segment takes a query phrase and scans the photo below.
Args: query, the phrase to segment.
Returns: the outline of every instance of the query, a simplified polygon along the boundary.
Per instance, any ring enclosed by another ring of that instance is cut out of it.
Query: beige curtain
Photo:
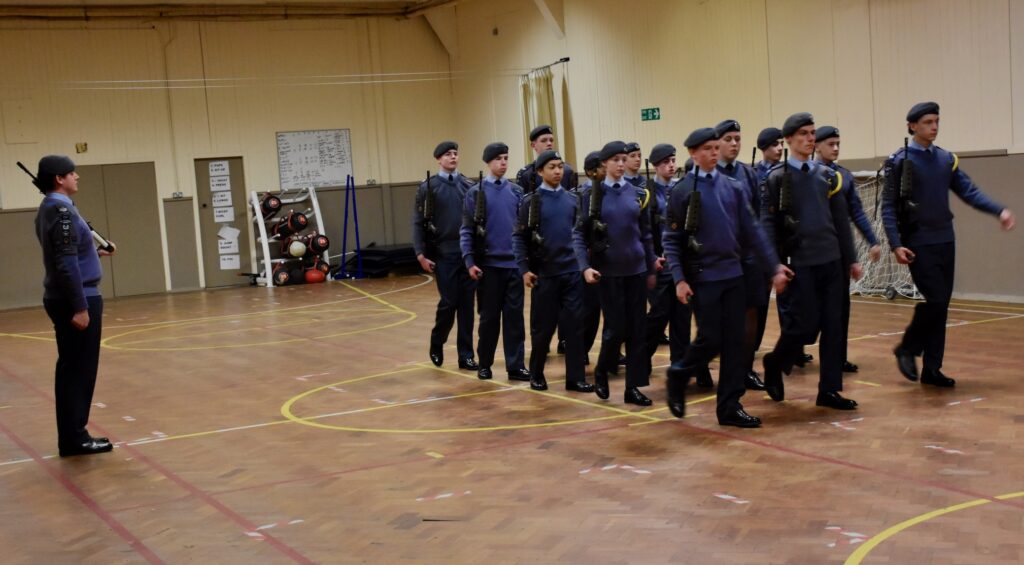
[[[555,133],[556,139],[559,139],[556,124],[555,100],[552,82],[552,72],[548,66],[531,72],[520,77],[520,85],[522,96],[524,128],[524,133],[528,134],[535,126],[543,124],[550,124]],[[533,158],[533,153],[527,136],[524,154],[528,160]]]

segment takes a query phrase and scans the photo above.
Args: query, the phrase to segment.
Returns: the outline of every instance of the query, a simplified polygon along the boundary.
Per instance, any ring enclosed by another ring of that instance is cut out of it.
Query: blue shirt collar
[[[543,181],[539,187],[538,186],[539,189],[548,191],[555,192],[560,188],[560,186],[556,187],[553,187],[547,184],[546,180],[544,183]]]
[[[908,143],[908,147],[920,151],[927,152],[931,152],[934,147],[934,143],[931,147],[926,148],[918,143],[914,138],[911,138]]]
[[[712,180],[717,179],[718,173],[717,166],[710,171],[711,172],[701,170],[698,166],[696,169],[702,179],[706,179],[707,175],[711,174]]]
[[[813,171],[816,164],[813,160],[803,161],[800,160],[795,157],[789,157],[788,161],[787,161],[789,165],[797,169],[801,169],[804,164],[808,164]]]
[[[618,183],[620,185],[620,189],[624,184],[629,184],[629,182],[624,174],[623,177],[618,180],[613,180],[610,176],[606,176],[602,182],[606,187],[612,188],[614,184]]]
[[[485,177],[485,181],[491,184],[496,184],[500,180],[504,180],[504,178],[500,179],[496,177],[491,174],[490,174]]]
[[[72,199],[68,196],[62,193],[52,191],[46,194],[45,198],[49,198],[74,206]]]
[[[456,170],[451,172],[451,173],[448,172],[443,169],[439,169],[438,174],[438,176],[444,179],[448,179],[448,175],[453,175],[455,179],[456,178],[460,175],[457,169]]]

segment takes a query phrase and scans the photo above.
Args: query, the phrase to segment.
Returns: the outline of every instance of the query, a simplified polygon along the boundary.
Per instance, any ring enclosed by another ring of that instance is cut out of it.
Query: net
[[[864,270],[864,274],[860,281],[851,281],[850,294],[884,296],[891,300],[899,296],[919,300],[923,298],[912,281],[908,266],[898,264],[893,253],[883,252],[878,262],[870,262],[868,255],[869,245],[857,229],[853,227],[858,258]],[[872,227],[877,237],[884,242],[885,232],[881,212],[881,197],[884,180],[882,174],[869,171],[854,173],[857,183],[857,191]]]

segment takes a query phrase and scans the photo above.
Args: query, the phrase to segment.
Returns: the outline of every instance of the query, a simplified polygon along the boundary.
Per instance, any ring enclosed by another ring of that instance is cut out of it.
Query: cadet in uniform
[[[908,132],[913,137],[905,151],[901,149],[889,158],[886,164],[886,182],[882,207],[884,224],[889,244],[899,263],[908,265],[915,285],[925,298],[925,302],[917,304],[912,320],[905,332],[902,341],[894,350],[899,370],[909,381],[919,380],[915,357],[924,355],[920,378],[921,383],[942,387],[953,387],[956,381],[941,373],[944,351],[947,313],[953,287],[955,258],[954,231],[949,203],[949,194],[951,190],[968,205],[997,217],[1005,231],[1012,229],[1015,223],[1014,214],[1008,209],[988,198],[959,167],[958,157],[934,144],[939,128],[939,105],[933,102],[922,102],[913,106],[907,114]],[[911,187],[903,186],[904,170],[909,162]]]
[[[849,220],[844,198],[839,193],[845,180],[841,174],[811,160],[815,139],[814,117],[807,113],[797,113],[787,118],[782,133],[792,153],[788,161],[772,169],[766,179],[766,208],[762,213],[763,224],[769,238],[776,245],[779,257],[795,274],[787,290],[777,294],[777,299],[787,312],[782,318],[781,334],[773,350],[763,357],[765,385],[769,396],[776,401],[784,400],[783,372],[788,374],[797,362],[803,345],[812,343],[820,330],[820,377],[816,405],[844,410],[856,409],[857,403],[842,396],[842,304],[849,287],[844,288],[845,270],[855,279],[861,278],[861,266],[856,260]]]
[[[721,356],[716,413],[720,426],[759,427],[761,420],[746,413],[740,401],[745,392],[744,334],[746,299],[742,259],[753,253],[764,275],[773,274],[779,289],[784,288],[788,271],[780,265],[775,253],[757,224],[746,193],[739,182],[721,173],[716,167],[719,151],[719,142],[714,128],[700,128],[690,133],[685,142],[695,165],[694,171],[679,182],[673,189],[668,206],[668,224],[663,235],[665,251],[674,281],[677,300],[684,304],[692,303],[697,320],[698,334],[679,366],[673,365],[668,372],[668,405],[673,415],[680,418],[685,415],[685,385],[694,371],[706,365],[716,354]]]
[[[601,315],[600,300],[595,285],[583,284],[583,312],[582,316],[584,364],[589,364],[589,354],[595,342],[600,323]],[[605,168],[600,159],[599,152],[591,152],[585,157],[584,168],[587,179],[576,191],[580,195],[591,188],[594,182],[601,182],[605,176]]]
[[[523,316],[524,300],[523,282],[515,260],[512,239],[519,203],[523,195],[522,188],[504,178],[508,167],[508,146],[500,141],[485,146],[483,160],[489,169],[489,175],[478,185],[470,189],[466,195],[460,241],[463,256],[469,276],[478,284],[477,301],[480,318],[477,351],[479,363],[478,375],[479,379],[491,379],[500,324],[506,369],[509,380],[530,381],[530,375],[524,364],[524,349],[525,333]]]
[[[758,265],[752,253],[748,252],[742,261],[746,294],[746,317],[744,345],[745,349],[746,388],[752,390],[765,390],[759,374],[754,369],[754,359],[764,333],[771,290],[770,274],[765,274]],[[763,196],[761,192],[761,184],[754,168],[742,162],[738,158],[742,147],[741,127],[738,121],[727,118],[714,127],[720,143],[720,151],[717,167],[719,172],[738,182],[744,191],[746,200],[757,217],[762,207]],[[756,229],[761,229],[759,223]]]
[[[71,199],[78,191],[78,176],[73,161],[65,156],[49,155],[41,159],[33,183],[45,196],[39,208],[35,221],[36,233],[42,248],[45,271],[44,288],[44,307],[54,326],[58,355],[55,373],[55,395],[59,453],[60,457],[108,452],[114,447],[107,438],[91,436],[86,430],[97,376],[102,328],[103,302],[98,286],[102,275],[99,254],[110,255],[107,251],[97,252],[90,227],[79,214]]]
[[[833,126],[824,126],[816,130],[816,151],[819,163],[840,173],[844,180],[841,193],[845,200],[850,217],[853,223],[869,245],[868,257],[871,262],[877,262],[881,254],[881,247],[868,218],[858,193],[854,176],[851,172],[837,163],[840,151],[840,137],[839,130]],[[843,335],[842,346],[843,372],[854,373],[858,371],[857,365],[849,361],[847,353],[851,304],[849,291],[847,290],[844,301],[842,323]],[[848,277],[844,287],[849,289],[850,281]]]
[[[689,305],[681,303],[676,299],[674,282],[670,270],[664,268],[658,273],[655,287],[648,293],[649,309],[646,319],[645,345],[648,362],[648,374],[666,324],[669,328],[670,350],[670,362],[673,367],[680,367],[684,356],[690,343],[691,323],[692,314]],[[653,246],[656,257],[665,258],[662,236],[669,197],[672,189],[676,182],[676,148],[669,144],[659,144],[654,146],[649,155],[648,162],[655,166],[655,175],[648,187],[652,200],[648,208],[652,213],[651,225]]]
[[[460,245],[460,233],[465,195],[473,183],[457,171],[459,157],[458,144],[452,141],[444,141],[437,145],[433,154],[438,163],[439,172],[420,185],[416,194],[412,222],[413,242],[417,260],[424,271],[434,274],[440,297],[437,307],[435,322],[430,338],[429,356],[434,365],[439,366],[443,363],[443,347],[457,319],[457,342],[458,364],[461,369],[478,370],[479,366],[473,358],[472,335],[474,319],[473,305],[476,282],[471,279],[463,261]],[[425,220],[425,205],[430,209],[426,210],[430,217]]]
[[[762,160],[757,162],[754,166],[755,171],[758,173],[759,181],[764,179],[767,175],[771,168],[778,164],[781,160],[783,155],[783,137],[780,129],[773,127],[769,127],[762,130],[757,137],[757,147],[762,153]]]
[[[645,177],[640,174],[641,165],[643,164],[643,159],[640,146],[637,142],[627,142],[626,147],[627,152],[624,177],[626,181],[639,188],[645,188],[646,182]]]
[[[587,284],[597,284],[604,321],[603,339],[595,372],[595,391],[601,399],[609,398],[608,372],[618,364],[620,347],[625,343],[627,360],[625,402],[648,407],[652,402],[638,388],[648,384],[649,377],[646,370],[644,337],[647,290],[654,288],[656,270],[660,270],[662,261],[654,255],[648,214],[645,209],[649,194],[627,182],[624,177],[627,148],[625,142],[616,141],[605,144],[599,155],[606,168],[606,178],[583,194],[580,205],[580,220],[574,232],[576,256]],[[600,205],[594,205],[597,216],[591,216],[591,200],[600,193]]]
[[[552,338],[557,325],[561,322],[566,343],[565,362],[566,368],[565,386],[567,390],[590,393],[594,391],[594,386],[586,382],[579,317],[583,302],[583,282],[574,254],[572,239],[578,206],[578,198],[560,187],[564,164],[556,151],[544,151],[533,164],[543,180],[536,190],[524,196],[519,208],[517,225],[513,238],[515,257],[525,285],[531,289],[531,352],[529,366],[532,390],[547,390],[547,385],[544,370]]]
[[[555,139],[551,125],[544,124],[536,127],[529,134],[530,145],[534,152],[535,159],[542,153],[546,151],[555,151]],[[527,192],[532,191],[533,187],[540,186],[542,179],[536,167],[534,162],[529,163],[517,172],[516,181]],[[573,168],[569,163],[563,161],[563,176],[559,184],[567,191],[573,189],[573,179],[574,175]]]

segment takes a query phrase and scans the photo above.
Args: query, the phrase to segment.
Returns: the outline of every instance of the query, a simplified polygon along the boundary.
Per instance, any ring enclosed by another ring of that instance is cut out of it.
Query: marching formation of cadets
[[[651,384],[652,358],[659,344],[668,341],[671,363],[667,372],[667,402],[673,416],[684,417],[686,389],[692,379],[701,388],[715,388],[707,364],[720,356],[716,414],[721,425],[758,428],[762,421],[744,410],[741,400],[746,390],[764,390],[775,402],[785,399],[784,375],[813,359],[803,348],[818,341],[820,373],[816,405],[839,410],[855,410],[857,402],[842,395],[844,373],[859,370],[847,357],[850,281],[863,275],[854,246],[853,225],[869,244],[868,259],[878,261],[883,247],[863,209],[851,172],[837,164],[841,137],[835,126],[816,127],[810,113],[790,115],[781,129],[767,127],[756,137],[763,159],[749,165],[741,161],[741,125],[733,119],[693,131],[683,142],[689,158],[680,176],[675,146],[665,143],[653,146],[645,159],[637,142],[612,141],[586,156],[582,180],[556,150],[552,127],[542,124],[529,133],[535,159],[508,179],[508,145],[497,141],[484,147],[482,159],[488,169],[473,181],[458,172],[459,144],[445,140],[433,151],[439,170],[418,187],[413,220],[414,248],[422,269],[434,275],[440,296],[429,348],[431,362],[443,364],[443,346],[456,323],[458,367],[476,371],[479,379],[491,379],[498,336],[502,336],[507,378],[546,391],[545,365],[557,330],[558,352],[564,352],[566,390],[610,398],[609,375],[625,370],[624,403],[652,405],[641,389]],[[934,145],[939,123],[939,105],[926,101],[913,106],[906,116],[910,140],[886,161],[882,213],[889,247],[899,263],[906,265],[924,298],[894,353],[899,371],[909,380],[937,387],[952,387],[956,382],[941,372],[947,312],[952,291],[955,249],[949,191],[976,209],[997,216],[1004,229],[1013,229],[1014,214],[985,196],[960,168],[957,156]],[[782,334],[762,360],[763,378],[753,363],[763,338],[773,288]],[[585,374],[601,316],[605,321],[591,383]],[[530,288],[530,358],[525,360],[524,288]],[[474,296],[480,319],[475,357],[472,342]],[[691,340],[691,316],[697,320],[697,335]]]

